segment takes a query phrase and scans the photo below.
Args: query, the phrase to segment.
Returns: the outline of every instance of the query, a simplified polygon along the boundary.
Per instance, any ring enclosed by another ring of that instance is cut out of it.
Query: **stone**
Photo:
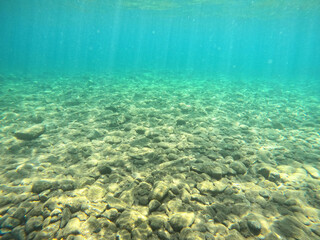
[[[135,130],[137,134],[142,135],[144,135],[146,131],[144,128],[138,128]]]
[[[92,216],[91,216],[84,222],[83,227],[84,228],[89,232],[92,233],[96,233],[100,232],[102,226],[99,221],[98,221],[96,217]]]
[[[36,125],[29,128],[24,129],[16,132],[15,133],[14,135],[17,139],[22,140],[28,141],[33,140],[37,138],[42,135],[45,131],[46,129],[44,125]]]
[[[231,163],[230,166],[237,174],[245,174],[247,172],[247,168],[246,167],[242,162],[239,161],[235,161]]]
[[[314,167],[310,165],[305,165],[303,166],[304,168],[313,178],[318,179],[320,178],[320,171]]]
[[[67,206],[70,210],[72,214],[73,213],[83,210],[88,207],[87,206],[88,200],[86,198],[82,197],[83,198],[78,198],[70,199],[66,204],[66,208]]]
[[[294,217],[292,216],[286,216],[281,219],[277,221],[273,224],[275,228],[279,231],[279,233],[287,238],[300,239],[312,239],[308,236],[310,236],[311,230],[310,230],[306,227]]]
[[[131,240],[131,234],[128,230],[124,229],[120,229],[122,230],[119,230],[117,234],[117,238],[115,239],[120,240]]]
[[[135,197],[138,201],[140,205],[148,205],[149,201],[149,195],[151,191],[152,187],[151,184],[150,184],[146,182],[141,182],[135,189]]]
[[[171,238],[169,232],[165,230],[161,229],[158,231],[157,232],[157,236],[158,236],[160,240],[170,240]]]
[[[149,239],[149,235],[150,237],[152,233],[152,230],[148,224],[146,223],[148,222],[146,222],[139,224],[137,227],[132,230],[132,238],[135,239]]]
[[[176,125],[179,126],[186,125],[187,122],[186,121],[182,119],[178,119],[176,122]]]
[[[62,212],[62,216],[60,224],[60,228],[61,228],[65,227],[69,220],[70,220],[71,216],[71,212],[69,208],[64,208]]]
[[[58,184],[58,188],[63,190],[64,191],[70,191],[75,189],[76,184],[74,180],[66,179],[59,181]]]
[[[133,210],[125,210],[118,218],[116,222],[117,226],[123,229],[125,229],[131,232],[131,231],[139,225],[144,222],[147,222],[148,220],[146,217],[137,211]]]
[[[258,169],[257,172],[257,173],[261,175],[266,179],[270,178],[269,177],[270,171],[270,169],[266,167],[262,167]]]
[[[39,232],[37,234],[35,238],[33,239],[35,240],[52,239],[54,239],[54,237],[56,233],[59,229],[60,222],[58,221],[59,222],[52,223],[45,227]]]
[[[97,130],[96,129],[92,130],[88,135],[87,138],[92,141],[93,140],[97,139],[103,136],[102,135],[98,130]]]
[[[183,228],[191,226],[194,221],[195,217],[195,213],[183,212],[181,213],[176,213],[171,216],[170,215],[169,222],[174,231],[178,232],[182,230],[180,229],[184,229]]]
[[[17,240],[26,240],[27,238],[27,236],[24,229],[26,228],[23,226],[18,226],[14,228],[11,233],[14,239]]]
[[[236,229],[232,229],[226,237],[225,235],[225,240],[245,240],[245,239]]]
[[[247,225],[251,233],[255,235],[259,235],[261,231],[261,223],[257,220],[259,219],[248,219],[247,221]]]
[[[197,188],[200,192],[201,194],[205,194],[204,195],[213,193],[215,189],[215,187],[213,183],[209,181],[203,181],[197,184]]]
[[[151,198],[154,199],[158,200],[160,203],[163,199],[167,194],[169,190],[169,188],[167,184],[161,181],[157,183],[151,194]]]
[[[119,216],[119,212],[116,210],[118,209],[113,208],[105,210],[105,212],[103,212],[102,216],[107,218],[112,221],[115,221]]]
[[[196,231],[190,228],[186,228],[182,229],[182,230],[180,234],[181,239],[186,240],[201,240],[206,239],[204,234],[198,231]]]
[[[310,229],[311,229],[311,231],[320,237],[320,224],[318,223],[313,225],[312,225]]]
[[[154,214],[150,216],[149,215],[149,219],[148,217],[150,227],[154,230],[157,230],[163,227],[164,227],[165,223],[166,223],[168,218],[166,214]]]
[[[111,208],[115,208],[116,209],[120,212],[122,212],[127,208],[127,204],[120,199],[110,196],[107,196],[105,200],[105,202],[106,202],[109,209]]]
[[[98,169],[101,174],[106,175],[111,174],[112,172],[112,170],[108,163],[102,163],[98,165]]]
[[[73,234],[77,235],[81,233],[80,231],[81,227],[81,223],[79,219],[77,218],[72,218],[67,224],[63,230],[63,237],[67,237],[68,235]]]
[[[149,206],[149,211],[150,213],[156,211],[161,205],[161,203],[157,200],[151,200],[149,203],[148,208]]]
[[[35,217],[31,217],[26,223],[25,228],[26,233],[29,233],[36,230],[40,230],[42,226],[43,221],[43,217],[41,216],[33,216]]]
[[[10,217],[6,218],[4,222],[1,224],[1,228],[3,228],[12,229],[16,227],[20,224],[20,220],[19,220],[15,218]]]
[[[0,207],[2,207],[10,203],[11,202],[9,197],[5,196],[0,196]]]
[[[217,180],[220,180],[221,179],[223,175],[223,171],[221,167],[217,166],[213,166],[209,165],[210,166],[206,166],[203,170],[203,172],[204,172],[213,178]]]
[[[25,216],[27,212],[26,208],[22,207],[19,207],[12,216],[12,217],[20,220],[20,221],[24,220]]]
[[[51,189],[53,185],[53,183],[49,181],[45,180],[38,180],[33,183],[31,191],[35,193],[39,193],[38,194],[48,189]]]

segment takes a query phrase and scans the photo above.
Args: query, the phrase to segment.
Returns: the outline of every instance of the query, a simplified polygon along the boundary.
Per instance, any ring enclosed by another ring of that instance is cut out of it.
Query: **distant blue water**
[[[220,73],[267,77],[272,76],[319,78],[320,74],[320,1],[227,1],[229,4],[222,4],[217,1],[206,1],[201,4],[197,1],[144,1],[56,0],[0,0],[0,72],[6,73],[11,72],[31,73],[36,72],[94,72],[144,70],[187,71],[203,73]]]

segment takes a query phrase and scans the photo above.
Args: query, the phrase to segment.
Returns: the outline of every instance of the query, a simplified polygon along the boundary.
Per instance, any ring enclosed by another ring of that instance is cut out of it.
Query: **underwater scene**
[[[101,240],[315,240],[320,238],[320,0],[135,0],[0,0],[0,239],[31,240]]]

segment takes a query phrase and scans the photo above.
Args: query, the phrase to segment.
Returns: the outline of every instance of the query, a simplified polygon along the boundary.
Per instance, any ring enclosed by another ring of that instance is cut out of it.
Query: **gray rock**
[[[105,201],[107,204],[108,208],[114,208],[118,210],[120,212],[122,212],[127,208],[127,204],[120,199],[110,196],[107,196],[105,200]]]
[[[43,221],[43,217],[41,216],[33,216],[35,217],[31,217],[26,223],[25,228],[26,233],[30,233],[30,232],[41,229]]]
[[[92,216],[90,216],[85,222],[82,226],[88,230],[92,233],[96,233],[100,232],[102,226],[99,221],[98,221],[96,217]]]
[[[320,171],[314,167],[310,165],[305,165],[303,166],[304,168],[313,178],[318,179],[320,178]]]
[[[163,227],[164,227],[165,223],[166,223],[168,218],[166,214],[155,214],[150,216],[149,215],[149,219],[148,217],[150,227],[154,230],[157,230]]]
[[[190,228],[186,228],[182,229],[182,230],[180,234],[181,239],[186,240],[199,240],[206,239],[204,234],[198,231],[196,231]]]
[[[0,207],[2,207],[10,203],[11,202],[9,197],[5,196],[0,196]]]
[[[234,229],[233,228],[225,238],[225,240],[245,240],[245,238],[236,230]]]
[[[144,128],[138,128],[135,130],[137,134],[142,135],[144,135],[146,131]]]
[[[81,227],[81,223],[79,219],[77,218],[72,218],[67,224],[63,230],[63,237],[67,237],[68,235],[73,234],[77,235],[81,233],[80,231]]]
[[[45,227],[39,232],[37,234],[35,238],[33,239],[35,240],[52,239],[54,239],[56,233],[59,229],[60,222],[58,221],[59,222],[52,223]]]
[[[157,200],[152,200],[150,201],[148,207],[149,205],[149,211],[150,213],[156,211],[161,205],[161,203]]]
[[[92,141],[93,140],[97,139],[103,136],[102,135],[99,131],[98,131],[94,129],[95,130],[93,130],[88,134],[87,138]]]
[[[151,191],[152,187],[151,184],[150,184],[146,182],[141,182],[135,189],[135,198],[138,200],[139,204],[144,205],[148,205],[149,201],[149,195]]]
[[[176,122],[176,125],[179,126],[186,125],[187,122],[186,121],[182,119],[178,119]]]
[[[27,212],[26,208],[22,207],[19,207],[12,216],[15,218],[20,220],[21,221],[24,219]]]
[[[23,226],[17,226],[17,227],[13,229],[11,233],[14,239],[17,240],[26,240],[27,238],[27,236],[24,229],[26,228]]]
[[[275,222],[274,225],[275,229],[282,235],[287,238],[302,239],[312,239],[311,234],[311,230],[310,230],[306,227],[294,217],[292,216],[285,216],[280,220]]]
[[[46,129],[44,125],[36,125],[29,128],[24,129],[16,132],[14,135],[17,139],[22,140],[28,141],[33,140],[37,138],[42,135],[45,131]]]
[[[71,200],[66,203],[66,208],[67,206],[70,210],[72,214],[73,213],[83,210],[84,210],[88,207],[87,202],[88,201],[84,198],[75,198]]]
[[[117,234],[117,240],[131,240],[131,233],[125,229],[120,230]]]
[[[200,193],[205,195],[208,194],[212,194],[214,192],[215,188],[214,184],[210,181],[203,181],[197,184],[197,188],[200,192]]]
[[[176,213],[172,215],[169,219],[169,222],[172,228],[177,232],[181,231],[183,228],[191,226],[194,221],[195,217],[195,215],[194,213],[184,212],[182,213]]]
[[[164,182],[161,181],[157,183],[151,194],[151,198],[154,199],[155,199],[161,202],[163,199],[167,194],[169,190],[168,184],[167,184]]]
[[[111,174],[112,170],[108,163],[102,163],[98,165],[98,169],[101,174],[106,175]]]
[[[20,224],[20,220],[19,220],[15,218],[9,217],[1,224],[1,228],[3,228],[12,229],[16,227]]]
[[[257,173],[262,175],[265,179],[268,179],[269,178],[270,170],[269,168],[265,167],[260,167],[262,168],[258,169]]]
[[[171,238],[169,232],[165,230],[159,229],[161,230],[157,231],[157,236],[160,238],[158,239],[165,240],[170,240]]]
[[[69,221],[71,216],[71,212],[69,208],[64,208],[62,212],[62,216],[60,224],[60,228],[61,228],[65,227],[68,222]]]
[[[235,161],[231,163],[230,166],[237,174],[245,174],[247,172],[247,168],[246,167],[242,162],[239,161]]]
[[[315,224],[311,226],[311,231],[320,237],[320,224],[318,223],[319,224]]]
[[[261,231],[261,225],[259,221],[257,220],[259,219],[248,219],[247,222],[248,227],[251,233],[253,233],[255,235],[259,235]]]
[[[116,222],[117,226],[123,229],[125,229],[131,232],[131,231],[142,223],[145,222],[147,222],[147,218],[143,215],[137,211],[133,210],[125,210],[118,218]]]
[[[119,216],[119,212],[116,210],[118,209],[113,208],[109,209],[105,210],[106,211],[102,213],[102,216],[107,218],[112,221],[115,221]]]
[[[31,191],[35,193],[39,193],[38,194],[48,189],[51,189],[53,185],[53,183],[45,180],[39,180],[35,182],[34,181]]]
[[[58,182],[58,188],[63,190],[64,191],[70,191],[75,189],[76,184],[74,180],[66,179],[64,180],[62,180]]]
[[[147,223],[148,222],[143,222],[145,223],[140,224],[135,228],[132,231],[132,238],[135,239],[149,239],[152,233],[152,229],[150,227]]]

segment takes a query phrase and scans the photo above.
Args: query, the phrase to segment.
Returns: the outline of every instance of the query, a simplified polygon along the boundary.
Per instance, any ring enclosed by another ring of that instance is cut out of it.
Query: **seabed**
[[[38,76],[0,75],[0,215],[1,239],[160,239],[205,240],[262,239],[268,240],[287,239],[320,239],[320,99],[316,88],[310,85],[272,80],[234,80],[222,75],[199,77],[191,75],[145,73],[135,74],[111,74],[68,76]]]

